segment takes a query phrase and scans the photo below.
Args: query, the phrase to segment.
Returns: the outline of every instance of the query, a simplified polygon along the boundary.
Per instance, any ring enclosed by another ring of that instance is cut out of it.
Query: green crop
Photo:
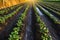
[[[22,12],[22,14],[19,18],[19,19],[17,23],[17,28],[16,26],[13,30],[13,32],[11,32],[9,39],[10,40],[17,40],[21,39],[21,36],[17,35],[19,34],[19,30],[20,32],[23,25],[23,20],[25,17],[27,13],[27,11],[29,8],[29,6],[27,6],[26,10],[25,10],[23,14]]]
[[[47,33],[49,33],[49,31],[44,22],[43,22],[38,14],[37,9],[36,11],[36,6],[32,6],[34,7],[34,9],[37,19],[37,23],[38,23],[40,27],[41,39],[42,40],[52,40],[51,36]]]

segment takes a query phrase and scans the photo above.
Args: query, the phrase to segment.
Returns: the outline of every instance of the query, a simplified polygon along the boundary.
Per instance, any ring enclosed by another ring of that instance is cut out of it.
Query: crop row
[[[18,22],[16,23],[17,27],[14,28],[10,35],[9,40],[18,40],[22,38],[19,36],[19,30],[20,32],[23,25],[23,21],[26,16],[27,12],[29,8],[29,6],[27,6],[25,10],[21,15],[19,18]]]
[[[60,20],[53,15],[45,9],[39,5],[36,5],[40,8],[38,9],[41,9],[44,13],[45,14],[51,19],[52,19],[55,24],[60,24]]]
[[[60,13],[59,12],[52,9],[51,8],[44,5],[40,5],[47,10],[53,15],[59,19],[60,19],[59,16],[60,18]]]
[[[60,12],[53,10],[53,8],[49,7],[47,7],[48,9],[52,11],[58,15],[60,15]]]
[[[59,8],[54,6],[54,5],[44,3],[42,4],[54,10],[58,10],[56,11],[60,12],[60,9]],[[59,5],[59,7],[60,7],[60,6]]]
[[[16,5],[14,6],[3,9],[0,10],[0,15],[9,14],[9,12],[13,11],[21,5]]]
[[[18,13],[16,12],[19,12],[22,7],[23,6],[19,7],[17,8],[19,9],[17,9],[11,13],[7,15],[4,15],[2,18],[0,15],[0,23],[5,23],[5,21],[9,18],[10,18],[16,14]]]
[[[60,15],[60,11],[56,9],[54,8],[56,7],[53,7],[48,4],[43,4],[41,5],[47,8],[47,9],[55,13],[55,14]]]
[[[56,8],[60,8],[60,5],[56,3],[48,3],[49,5]],[[54,5],[55,5],[55,6],[54,7]]]
[[[36,7],[34,7],[35,13],[37,18],[37,22],[40,27],[41,39],[42,40],[52,40],[51,36],[49,35],[49,31],[45,24],[41,19],[36,9]]]
[[[49,2],[43,2],[50,5],[52,5],[50,6],[57,8],[55,7],[60,8],[60,3],[56,2],[51,2],[53,3]],[[54,5],[55,5],[55,6],[54,7]]]

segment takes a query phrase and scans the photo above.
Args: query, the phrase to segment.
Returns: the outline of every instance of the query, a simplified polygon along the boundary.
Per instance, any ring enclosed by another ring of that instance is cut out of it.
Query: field
[[[34,1],[30,1],[33,3],[29,3],[29,1],[26,3],[19,4],[8,7],[1,9],[0,10],[0,40],[60,40],[60,2],[54,2],[56,1],[51,2],[45,1],[47,2],[37,2],[33,0]]]

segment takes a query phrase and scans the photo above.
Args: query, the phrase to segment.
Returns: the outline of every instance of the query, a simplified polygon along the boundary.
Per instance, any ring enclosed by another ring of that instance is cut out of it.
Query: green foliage
[[[51,36],[47,33],[49,33],[48,29],[45,24],[41,19],[39,15],[38,14],[37,9],[36,11],[36,6],[32,6],[34,7],[34,9],[37,19],[37,23],[38,23],[40,27],[41,39],[42,40],[52,40]]]
[[[44,40],[52,40],[51,36],[48,34],[49,32],[46,26],[42,20],[41,21],[40,16],[37,16],[37,22],[39,22],[40,27],[41,39]],[[37,13],[36,15],[38,15]]]
[[[26,10],[25,10],[23,14],[22,12],[22,14],[19,18],[18,22],[17,23],[17,28],[16,26],[13,30],[13,32],[11,32],[9,39],[10,40],[18,40],[22,38],[18,35],[19,31],[21,31],[21,30],[23,23],[24,22],[22,22],[25,17],[27,13],[27,11],[29,8],[29,6],[27,6]]]
[[[38,6],[44,13],[45,14],[51,19],[52,19],[55,24],[60,24],[60,20],[56,18],[56,17],[51,14],[46,10],[39,5]]]
[[[5,21],[9,18],[10,18],[16,14],[22,7],[23,6],[19,7],[20,8],[16,9],[16,11],[14,11],[11,13],[7,15],[4,15],[4,17],[0,17],[0,23],[5,23]]]

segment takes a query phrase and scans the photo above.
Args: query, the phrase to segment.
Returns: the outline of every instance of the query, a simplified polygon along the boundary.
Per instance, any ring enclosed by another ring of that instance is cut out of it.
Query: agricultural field
[[[43,2],[45,1],[35,0],[24,0],[26,1],[21,3],[21,1],[19,5],[18,3],[15,5],[11,6],[0,9],[0,40],[60,40],[60,2],[58,1],[47,1]],[[17,2],[19,2],[18,0]]]

